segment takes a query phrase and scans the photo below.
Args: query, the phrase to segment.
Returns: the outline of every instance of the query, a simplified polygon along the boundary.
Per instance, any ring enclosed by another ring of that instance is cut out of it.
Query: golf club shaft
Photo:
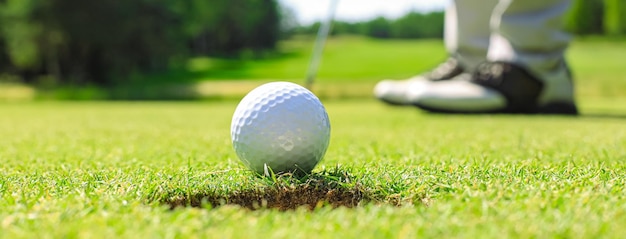
[[[322,23],[318,31],[312,55],[306,77],[305,87],[310,90],[311,90],[318,71],[324,46],[332,27],[332,23],[334,19],[339,0],[331,0],[329,8],[329,13],[326,21]]]

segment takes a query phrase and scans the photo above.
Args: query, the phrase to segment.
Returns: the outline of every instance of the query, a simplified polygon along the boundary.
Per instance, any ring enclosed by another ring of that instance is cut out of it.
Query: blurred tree
[[[276,0],[212,0],[211,6],[208,8],[206,13],[208,17],[198,29],[200,30],[193,40],[192,44],[193,53],[235,57],[242,50],[252,50],[256,52],[266,49],[273,49],[279,39],[280,29],[280,12]]]
[[[0,6],[0,22],[3,22],[0,26],[0,35],[4,44],[5,49],[2,49],[15,67],[23,69],[32,69],[37,67],[38,59],[40,55],[39,49],[37,46],[37,38],[42,30],[42,25],[32,21],[30,18],[34,9],[35,0],[8,0]]]
[[[286,6],[279,6],[280,20],[279,29],[280,27],[280,36],[283,40],[290,37],[297,33],[297,31],[299,24],[297,19],[296,12],[292,9]]]
[[[567,30],[577,35],[596,34],[601,34],[604,30],[603,21],[604,7],[603,0],[574,0],[571,8],[566,17],[565,25]]]
[[[150,0],[115,1],[89,0],[0,0],[0,64],[0,68],[21,76],[28,82],[35,82],[39,77],[54,78],[63,82],[79,84],[90,83],[109,85],[128,78],[135,73],[162,70],[167,68],[171,61],[193,54],[238,56],[240,52],[249,50],[258,51],[274,48],[279,38],[280,25],[280,14],[276,0],[188,0],[184,1]]]
[[[378,17],[374,19],[369,21],[364,24],[365,26],[366,35],[371,37],[378,38],[387,38],[391,37],[391,25],[390,21],[383,17]]]
[[[336,21],[333,23],[332,34],[333,35],[354,35],[363,34],[364,32],[364,23],[356,22],[350,22]]]
[[[444,20],[443,12],[433,12],[424,14],[416,12],[411,12],[391,23],[391,35],[395,38],[443,38]]]
[[[0,37],[0,72],[7,72],[9,69],[7,67],[10,63],[10,61],[6,51],[2,50],[5,49],[6,49],[6,44],[3,38]]]
[[[607,34],[616,35],[622,35],[626,33],[626,1],[622,0],[604,0],[604,4],[605,2],[604,29]]]
[[[321,22],[316,22],[312,24],[307,26],[300,26],[297,32],[298,34],[315,35],[320,27],[321,27]],[[334,29],[334,26],[333,27]]]
[[[122,78],[136,72],[157,70],[167,67],[169,58],[183,51],[184,39],[179,29],[181,20],[164,1],[154,0],[121,1],[73,0],[46,1],[32,18],[43,25],[46,30],[41,36],[43,40],[40,45],[42,49],[48,49],[42,60],[49,66],[47,72],[51,72],[57,66],[63,80],[75,83],[86,83],[107,84],[112,83],[113,79]]]
[[[334,21],[332,35],[343,35],[347,34],[368,36],[376,38],[443,38],[444,12],[438,12],[423,13],[415,12],[411,12],[406,15],[398,19],[390,20],[383,17],[379,17],[365,22],[356,22]],[[317,22],[310,25],[298,27],[296,34],[316,34],[321,23]]]

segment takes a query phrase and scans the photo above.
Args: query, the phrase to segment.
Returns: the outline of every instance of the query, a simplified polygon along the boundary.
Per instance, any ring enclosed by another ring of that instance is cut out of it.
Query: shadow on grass
[[[249,71],[258,67],[258,62],[266,62],[286,61],[293,58],[297,58],[301,56],[299,52],[283,50],[280,51],[268,52],[251,56],[236,58],[195,57],[184,62],[179,65],[173,66],[166,70],[137,76],[132,80],[134,85],[159,84],[190,84],[205,81],[211,81],[229,79],[250,79],[260,77]],[[122,82],[124,85],[128,82]]]
[[[626,120],[626,114],[614,114],[596,113],[585,113],[587,114],[583,114],[580,116],[585,118],[600,119],[611,119],[622,120]]]
[[[532,113],[528,114],[522,113],[470,113],[465,112],[461,113],[453,112],[440,112],[436,111],[430,112],[427,111],[428,114],[435,116],[451,116],[449,115],[466,117],[487,116],[494,116],[492,115],[501,116],[511,116],[534,117],[539,117],[537,118],[546,117],[559,117],[575,119],[581,118],[594,119],[607,119],[622,120],[626,120],[626,113],[617,112],[613,113],[582,113],[578,115],[568,115],[548,114]]]
[[[162,204],[169,205],[170,209],[181,207],[215,208],[226,205],[235,205],[252,210],[267,209],[276,209],[282,211],[294,210],[300,208],[311,210],[329,206],[333,208],[343,207],[352,208],[368,202],[379,202],[383,200],[370,193],[361,185],[352,181],[351,176],[343,171],[336,170],[330,172],[326,171],[307,175],[299,178],[289,174],[282,175],[275,178],[260,178],[267,181],[268,185],[263,187],[232,192],[227,194],[214,192],[205,192],[182,196],[171,197],[161,201]]]

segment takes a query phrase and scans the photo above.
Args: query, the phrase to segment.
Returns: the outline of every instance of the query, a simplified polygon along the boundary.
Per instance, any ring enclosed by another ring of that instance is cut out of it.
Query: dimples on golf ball
[[[322,158],[325,153],[329,143],[330,131],[330,123],[325,109],[317,97],[307,89],[294,83],[284,82],[272,82],[260,86],[250,92],[241,100],[234,113],[231,126],[231,136],[234,148],[238,156],[248,168],[261,174],[265,172],[266,164],[274,173],[301,171],[307,173],[311,171]]]

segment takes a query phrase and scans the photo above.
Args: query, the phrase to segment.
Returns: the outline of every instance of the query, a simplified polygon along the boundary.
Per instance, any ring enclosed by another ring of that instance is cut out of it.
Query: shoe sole
[[[413,104],[414,106],[432,113],[457,114],[531,114],[554,115],[568,115],[573,116],[580,115],[576,105],[570,102],[553,102],[537,107],[533,110],[525,112],[513,111],[507,108],[491,110],[479,111],[471,111],[447,110],[438,108],[434,108],[422,105],[418,103]]]
[[[553,102],[542,106],[538,107],[538,112],[536,113],[543,114],[565,115],[579,115],[579,112],[577,107],[574,103],[568,102]]]
[[[387,105],[394,106],[410,106],[413,104],[407,103],[401,103],[395,102],[380,98],[376,98],[379,100],[387,104]]]

